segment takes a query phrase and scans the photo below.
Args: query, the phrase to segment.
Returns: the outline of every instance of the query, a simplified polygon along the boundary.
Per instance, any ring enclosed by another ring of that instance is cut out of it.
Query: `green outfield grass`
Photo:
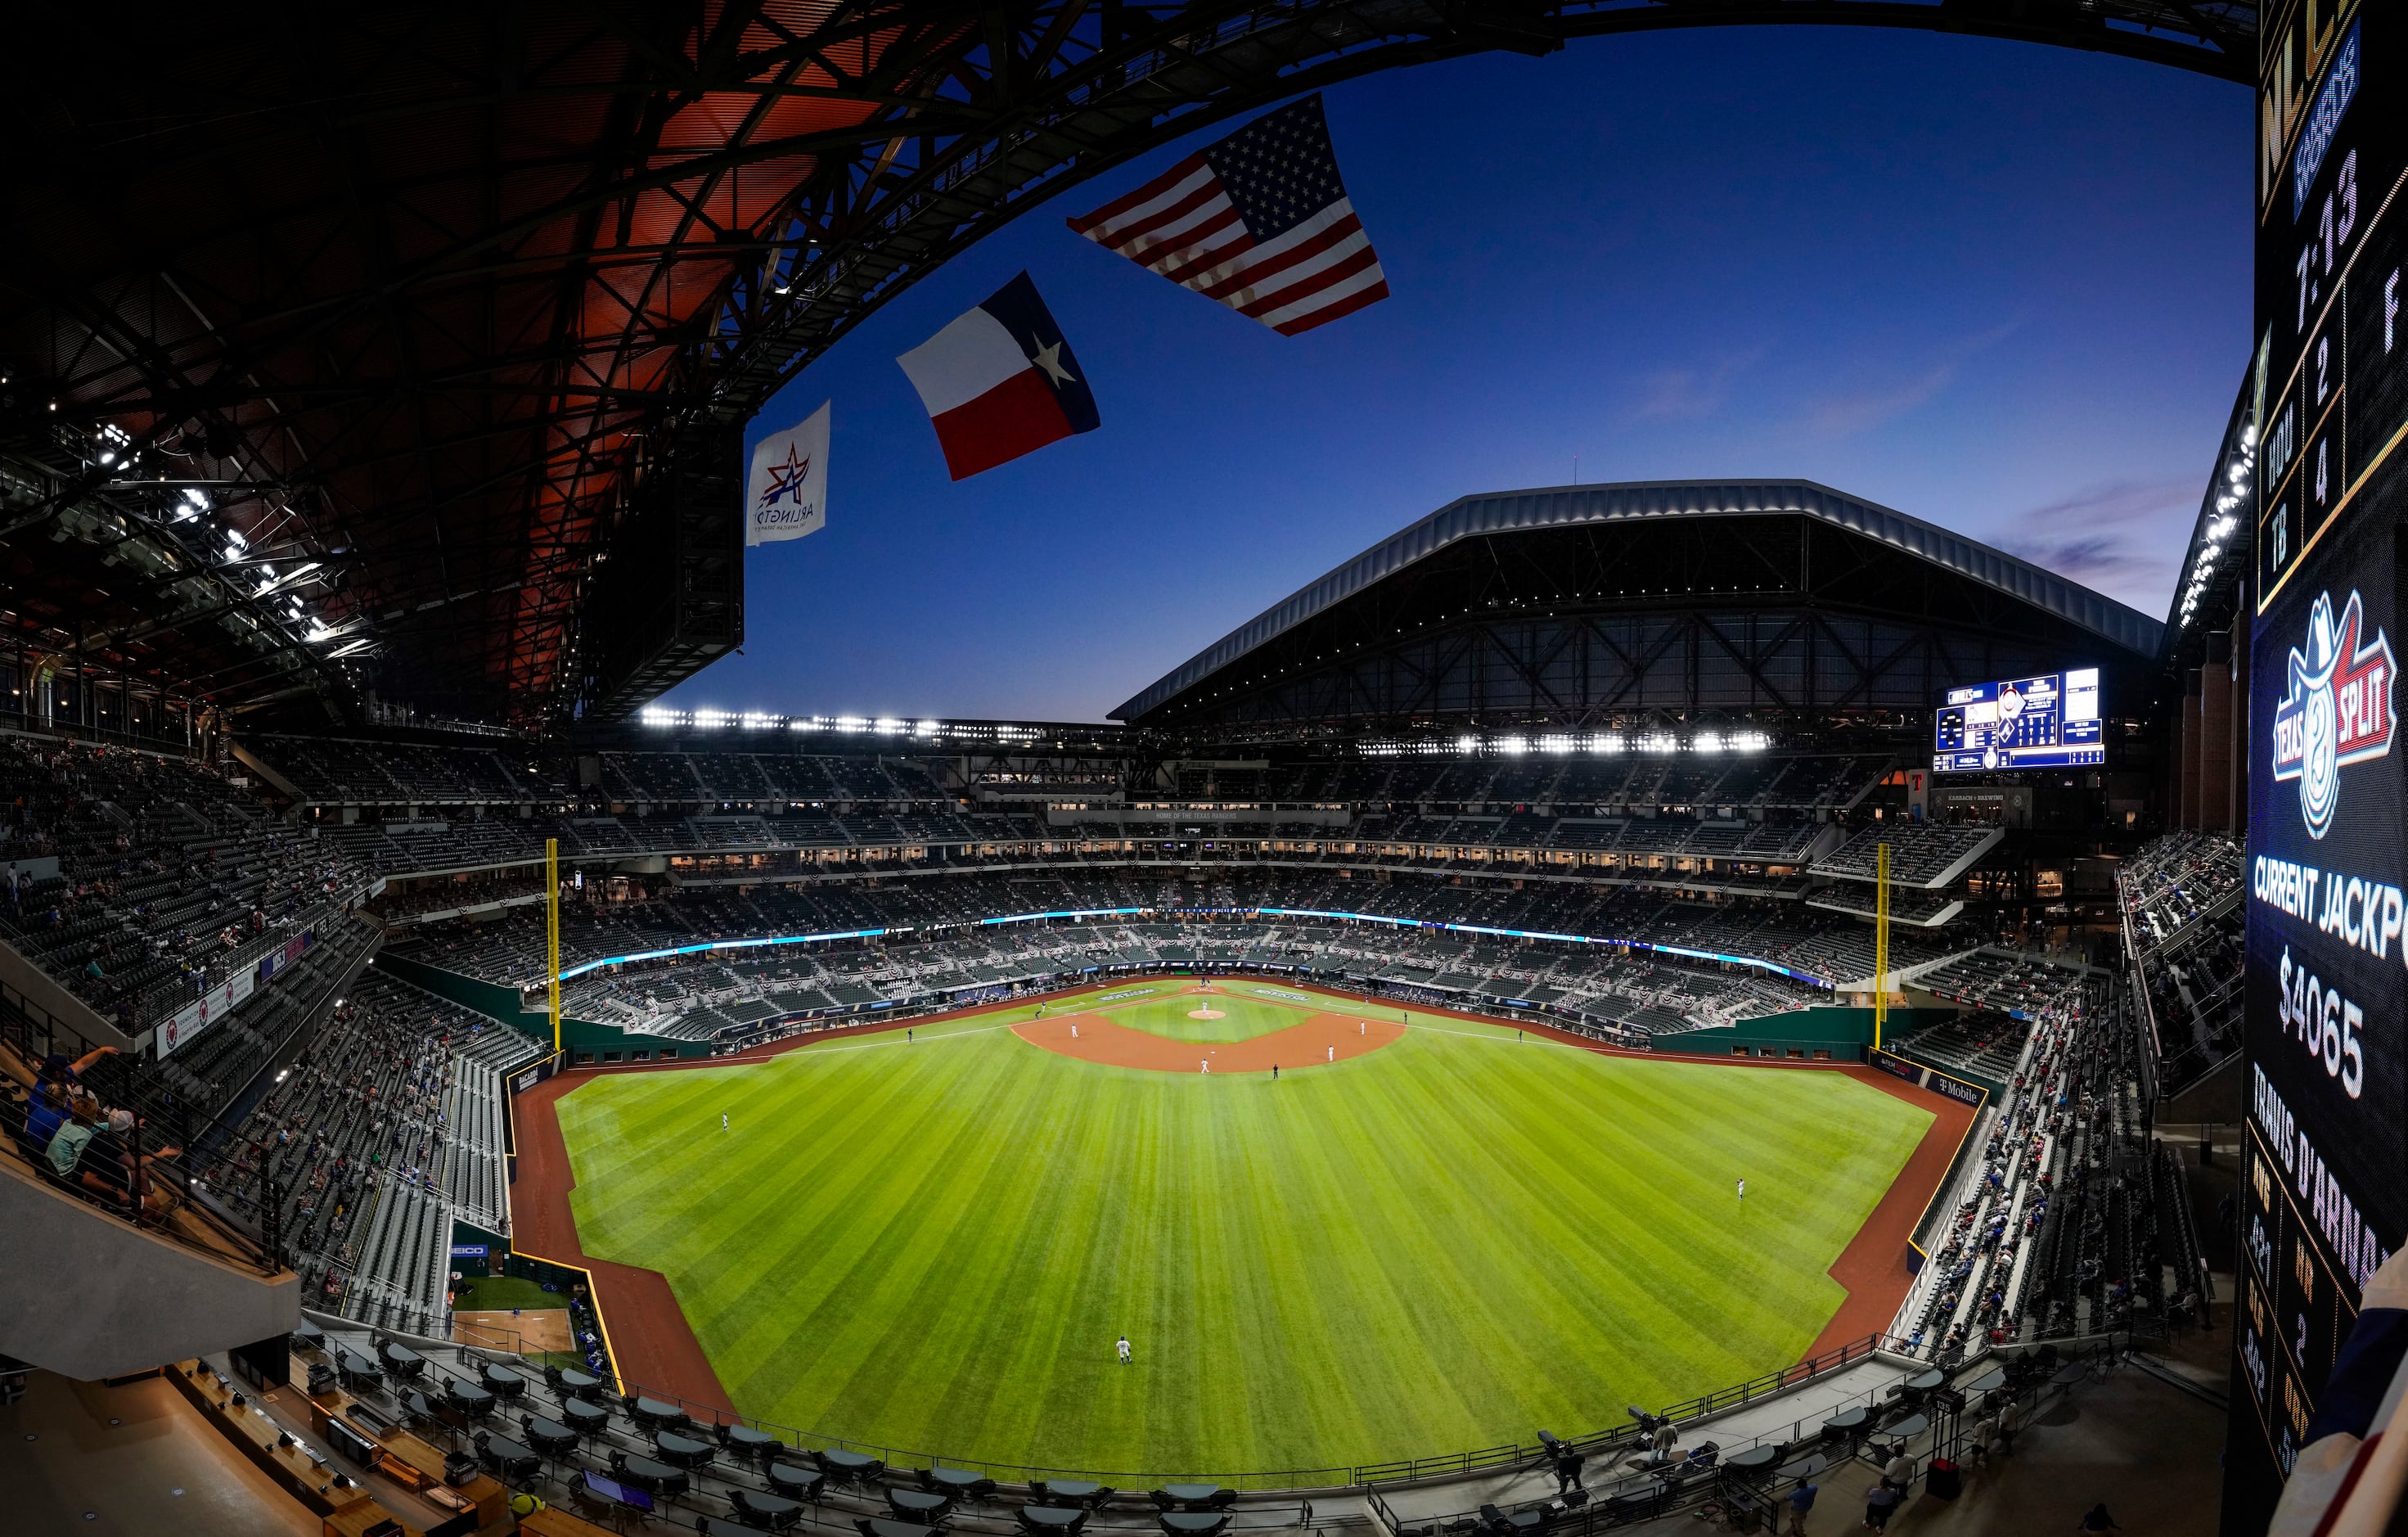
[[[841,1038],[745,1067],[599,1077],[558,1103],[578,1182],[572,1203],[589,1254],[665,1272],[736,1404],[754,1417],[902,1448],[1075,1470],[1221,1472],[1338,1466],[1451,1451],[1619,1424],[1625,1404],[1659,1405],[1795,1361],[1843,1297],[1826,1273],[1924,1133],[1930,1114],[1842,1075],[1600,1056],[1482,1024],[1422,1015],[1397,1043],[1351,1062],[1268,1075],[1166,1073],[1096,1066],[1038,1049],[1001,1027],[1034,1013],[1023,1008],[901,1033]],[[1238,980],[1224,994],[1225,1021],[1186,1020],[1187,998],[1107,1007],[1115,1021],[1186,1039],[1208,1024],[1238,1040],[1344,1003],[1283,1006]],[[1138,1364],[1116,1365],[1112,1342],[1125,1331]]]

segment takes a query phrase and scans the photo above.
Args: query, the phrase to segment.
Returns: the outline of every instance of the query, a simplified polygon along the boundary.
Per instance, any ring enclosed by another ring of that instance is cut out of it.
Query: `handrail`
[[[194,739],[189,730],[180,736],[143,735],[125,730],[111,731],[104,727],[83,725],[39,717],[30,710],[21,708],[6,711],[4,717],[14,723],[7,727],[11,733],[36,739],[98,747],[115,747],[195,761],[201,758],[202,742]],[[22,697],[30,700],[30,692]]]
[[[29,1155],[26,1160],[47,1187],[69,1196],[101,1214],[212,1257],[236,1259],[269,1277],[286,1269],[275,1241],[275,1187],[264,1163],[261,1170],[262,1205],[271,1217],[264,1238],[202,1189],[194,1189],[188,1163],[181,1157],[147,1166],[144,1138],[150,1117],[138,1114],[129,1136],[135,1171],[127,1185],[127,1199],[120,1200],[86,1187],[80,1181],[54,1175]],[[155,1180],[173,1186],[179,1199],[172,1209],[154,1209],[150,1187]],[[13,1142],[22,1124],[13,1097],[7,1100],[7,1137]],[[206,1231],[194,1232],[173,1220],[179,1210]],[[0,1018],[0,1040],[12,1033],[9,1020]]]
[[[366,880],[356,882],[357,889],[346,889],[322,898],[287,919],[271,920],[262,932],[238,941],[235,947],[212,955],[202,963],[202,970],[210,986],[255,967],[263,957],[332,919],[341,919],[365,898]],[[190,1000],[189,994],[173,996],[169,1006],[137,1021],[132,1035],[154,1029],[179,1012]],[[162,991],[154,987],[145,997]]]
[[[1661,1518],[1714,1500],[1752,1501],[1769,1515],[1776,1498],[1808,1478],[1771,1468],[1751,1475],[1717,1465],[1666,1481],[1656,1470],[1632,1469],[1605,1487],[1589,1487],[1587,1503],[1554,1515],[1544,1528],[1551,1537],[1584,1537],[1603,1529]],[[2046,1346],[2103,1376],[2117,1356],[2116,1332],[2064,1340],[1984,1349],[1945,1368],[1952,1379],[1960,1380],[1976,1363],[1994,1355],[2016,1359]],[[1420,1516],[1412,1526],[1406,1526],[1373,1490],[1366,1503],[1385,1537],[1487,1527],[1484,1518],[1475,1511]],[[2053,1377],[2011,1373],[2008,1382],[1996,1390],[2013,1400],[2071,1391]],[[1889,1401],[1889,1389],[1877,1387],[1859,1395],[1870,1408]],[[1769,1439],[1761,1435],[1722,1448],[1724,1457]],[[1793,1424],[1788,1441],[1799,1454],[1807,1449],[1798,1443],[1808,1423]],[[1938,1457],[1951,1444],[1936,1429],[1928,1453]],[[1872,1444],[1881,1432],[1869,1425],[1865,1444]],[[1833,1402],[1817,1413],[1826,1415],[1841,1407]],[[1630,1500],[1633,1495],[1642,1497],[1635,1509]]]
[[[222,1109],[197,1120],[184,1097],[152,1079],[136,1059],[123,1059],[127,1078],[111,1096],[136,1115],[130,1150],[140,1169],[146,1131],[152,1140],[166,1131],[182,1156],[155,1165],[150,1175],[174,1184],[179,1207],[211,1230],[213,1243],[179,1228],[169,1212],[153,1212],[147,1201],[127,1207],[67,1181],[48,1182],[94,1208],[201,1252],[238,1258],[267,1275],[289,1268],[282,1249],[281,1203],[289,1184],[277,1176],[282,1145],[250,1135]],[[0,981],[0,1036],[36,1064],[54,1053],[79,1059],[95,1048],[86,1036]],[[260,1216],[251,1220],[230,1209],[222,1197],[250,1186]]]
[[[1234,1472],[1189,1470],[1164,1472],[1045,1467],[926,1452],[806,1430],[741,1414],[732,1416],[719,1407],[621,1379],[618,1391],[674,1405],[703,1424],[741,1424],[766,1432],[799,1449],[840,1449],[876,1456],[891,1466],[944,1466],[969,1469],[1009,1484],[1071,1476],[1129,1487],[1182,1482],[1214,1482],[1235,1489],[1276,1490],[1363,1488],[1538,1463],[1554,1454],[1544,1444],[1518,1443],[1402,1460],[1315,1468]],[[1784,1369],[1670,1406],[1653,1417],[1683,1424],[1707,1418],[1800,1386],[1828,1372],[1888,1352],[1901,1355],[1906,1343],[1877,1332]],[[1639,1432],[1636,1422],[1559,1439],[1559,1444],[1586,1455],[1633,1443]],[[466,1355],[511,1356],[523,1365],[546,1354],[456,1341],[424,1341]],[[336,1314],[306,1310],[333,1328],[359,1329],[381,1337],[424,1339]],[[538,1358],[532,1369],[539,1378],[544,1365]]]
[[[2203,1048],[2195,1044],[2161,1061],[2158,1070],[2159,1083],[2157,1099],[2159,1103],[2187,1092],[2244,1055],[2244,1048],[2237,1043],[2224,1054],[2212,1056]]]
[[[2245,893],[2243,885],[2237,883],[2202,905],[2196,912],[2154,943],[2135,950],[2135,958],[2143,963],[2162,956],[2198,930],[2222,917],[2240,905]],[[2133,909],[2128,907],[2125,913],[2128,928]],[[2148,900],[2144,898],[2137,905],[2145,907]]]
[[[1947,1171],[1933,1190],[1909,1239],[1909,1246],[1918,1255],[1928,1257],[1932,1249],[1933,1228],[1953,1215],[1960,1203],[1955,1199],[1958,1185],[1967,1170],[1971,1153],[1978,1142],[1986,1146],[1985,1127],[1993,1123],[1997,1107],[1985,1103],[1969,1123]]]

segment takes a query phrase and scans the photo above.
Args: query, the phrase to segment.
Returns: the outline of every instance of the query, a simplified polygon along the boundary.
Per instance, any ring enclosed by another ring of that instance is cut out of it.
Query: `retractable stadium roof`
[[[1259,694],[1277,680],[1348,663],[1375,650],[1390,653],[1432,624],[1482,626],[1543,608],[1549,614],[1738,611],[1759,610],[1779,624],[1818,610],[1890,621],[1927,642],[1949,630],[1948,596],[1890,572],[1878,586],[1856,581],[1861,554],[1842,563],[1827,555],[1817,574],[1811,541],[1789,539],[1784,523],[1844,531],[1850,539],[1904,558],[1908,576],[1918,567],[2006,601],[2001,609],[2044,617],[2031,644],[2085,644],[2120,667],[2153,661],[2162,645],[2163,624],[2104,596],[2016,557],[1909,515],[1806,481],[1631,482],[1468,496],[1443,507],[1275,604],[1112,711],[1111,717],[1142,725],[1171,725],[1219,695]],[[1544,558],[1510,553],[1544,536],[1684,526],[1690,533],[1712,522],[1718,545],[1549,543]],[[1709,663],[1753,673],[1756,704],[1783,708],[1818,697],[1816,680],[1801,676],[1800,699],[1788,698],[1764,676],[1778,638],[1755,656],[1748,639],[1725,637]],[[1490,553],[1455,562],[1477,571],[1435,572],[1445,557],[1477,542]],[[1340,712],[1395,717],[1398,709],[1359,700]],[[1842,683],[1835,692],[1842,701],[1870,702],[1872,693]],[[1596,707],[1558,697],[1555,708],[1577,715]],[[1602,579],[1622,582],[1628,592],[1599,593]],[[1360,607],[1379,613],[1367,624],[1345,611]],[[1426,683],[1429,662],[1405,664]],[[1437,714],[1478,706],[1429,704]],[[2007,665],[1993,676],[2019,676],[2025,668]],[[1629,646],[1621,661],[1642,672]],[[1562,642],[1532,640],[1559,655]]]
[[[9,16],[0,213],[0,615],[17,641],[249,711],[286,701],[355,716],[368,689],[454,716],[530,725],[617,719],[742,640],[742,549],[735,541],[737,444],[754,409],[888,298],[1037,202],[1212,122],[1375,70],[1498,49],[1545,54],[1580,36],[1693,25],[1832,23],[1935,29],[2096,50],[2245,83],[2255,76],[2257,7],[2241,0],[2121,0],[2005,7],[1885,0],[1593,0],[1531,5],[1492,0],[1111,1],[530,0],[511,6],[24,7]]]

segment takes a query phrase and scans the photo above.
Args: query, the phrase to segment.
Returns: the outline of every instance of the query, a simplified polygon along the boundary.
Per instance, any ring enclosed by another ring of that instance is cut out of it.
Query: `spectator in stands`
[[[169,1185],[155,1175],[158,1163],[181,1156],[182,1150],[172,1146],[135,1155],[130,1141],[136,1125],[136,1116],[124,1109],[108,1112],[85,1156],[86,1185],[99,1193],[123,1198],[130,1206],[138,1200],[144,1210],[157,1213],[173,1208],[175,1197]]]
[[[118,1055],[118,1047],[104,1044],[71,1061],[64,1053],[53,1053],[46,1058],[39,1075],[43,1082],[64,1085],[70,1090],[80,1084],[83,1075],[103,1057]]]
[[[1810,1481],[1802,1480],[1790,1493],[1787,1501],[1789,1509],[1788,1537],[1805,1537],[1807,1517],[1813,1507],[1820,1487]]]
[[[46,1080],[36,1084],[28,1100],[24,1141],[32,1150],[38,1153],[47,1152],[55,1132],[70,1120],[69,1096],[60,1085]]]
[[[59,1128],[50,1137],[46,1151],[46,1156],[54,1172],[62,1178],[74,1178],[85,1151],[97,1133],[90,1102],[79,1099],[73,1106],[68,1123]]]
[[[2117,1531],[2122,1530],[2110,1514],[2105,1502],[2097,1502],[2082,1518],[2076,1530],[2083,1532],[2103,1532]]]

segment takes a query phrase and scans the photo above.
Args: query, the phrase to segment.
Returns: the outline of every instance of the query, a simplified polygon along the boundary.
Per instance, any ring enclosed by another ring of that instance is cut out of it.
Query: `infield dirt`
[[[1297,1025],[1240,1041],[1205,1044],[1174,1040],[1120,1025],[1095,1013],[1061,1015],[1012,1026],[1013,1033],[1031,1044],[1060,1055],[1109,1066],[1195,1073],[1209,1060],[1212,1072],[1268,1072],[1276,1065],[1291,1070],[1360,1057],[1402,1037],[1403,1025],[1324,1013],[1312,1015]]]

